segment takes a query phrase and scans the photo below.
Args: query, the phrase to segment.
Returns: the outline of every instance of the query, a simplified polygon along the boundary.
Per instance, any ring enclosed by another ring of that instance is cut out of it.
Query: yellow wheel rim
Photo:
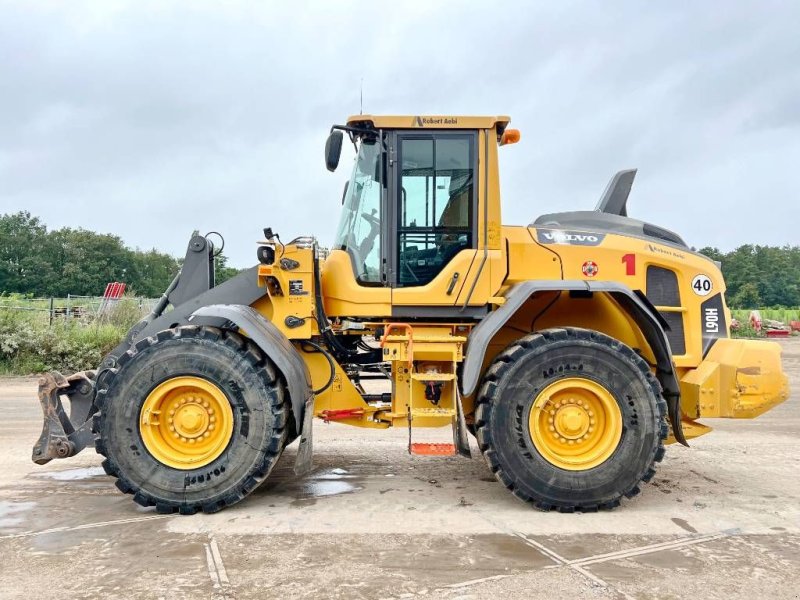
[[[140,413],[140,431],[145,447],[154,458],[163,464],[177,469],[188,470],[202,467],[212,462],[222,454],[232,437],[234,419],[231,405],[224,393],[214,384],[202,378],[191,376],[181,376],[164,381],[153,389],[145,400]]]
[[[618,445],[622,434],[622,415],[614,396],[603,386],[591,380],[582,378],[567,378],[552,383],[542,390],[535,399],[529,417],[529,427],[531,438],[536,449],[546,460],[555,466],[567,470],[577,471],[590,469],[601,464],[610,457]]]

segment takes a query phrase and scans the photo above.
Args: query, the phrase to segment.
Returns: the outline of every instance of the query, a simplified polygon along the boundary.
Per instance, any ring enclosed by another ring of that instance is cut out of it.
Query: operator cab
[[[397,288],[425,286],[439,277],[460,253],[468,252],[472,258],[478,247],[478,142],[480,129],[502,132],[509,119],[501,117],[374,117],[361,115],[349,118],[347,126],[334,126],[326,146],[326,165],[331,171],[336,169],[344,131],[358,149],[355,164],[343,196],[343,209],[333,249],[347,252],[358,285]],[[447,279],[462,277],[467,273],[447,274]]]

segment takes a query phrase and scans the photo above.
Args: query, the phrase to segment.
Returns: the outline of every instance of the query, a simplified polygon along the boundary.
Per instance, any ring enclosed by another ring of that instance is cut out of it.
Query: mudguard
[[[460,380],[462,395],[467,396],[474,394],[480,381],[485,353],[493,337],[528,299],[536,292],[565,291],[579,291],[609,294],[621,308],[629,314],[640,328],[652,350],[656,360],[656,375],[663,389],[675,438],[680,443],[688,446],[681,427],[680,408],[680,389],[678,379],[673,367],[672,355],[668,340],[664,330],[667,326],[663,319],[642,295],[619,283],[606,281],[562,280],[531,280],[514,285],[505,296],[506,302],[483,319],[472,331],[467,342],[467,349]]]
[[[258,345],[261,349],[275,364],[286,380],[298,434],[301,432],[306,407],[313,398],[310,375],[305,363],[296,349],[281,331],[250,306],[233,304],[216,304],[202,307],[194,311],[189,319],[190,321],[197,317],[224,319],[233,323]]]

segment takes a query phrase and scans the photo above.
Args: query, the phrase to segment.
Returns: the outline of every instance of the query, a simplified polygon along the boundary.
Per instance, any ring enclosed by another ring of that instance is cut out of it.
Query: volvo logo
[[[537,230],[537,238],[540,243],[547,244],[577,245],[588,246],[594,246],[598,245],[603,241],[605,234],[559,230]]]

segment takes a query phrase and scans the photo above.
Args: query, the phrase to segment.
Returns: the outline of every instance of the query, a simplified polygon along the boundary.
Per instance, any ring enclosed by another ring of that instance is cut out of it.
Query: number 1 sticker
[[[626,254],[622,256],[621,262],[625,264],[626,274],[628,276],[635,276],[636,272],[636,258],[635,254]]]
[[[691,286],[695,294],[699,296],[706,296],[712,291],[713,287],[711,279],[705,275],[701,274],[694,277],[691,283]]]

